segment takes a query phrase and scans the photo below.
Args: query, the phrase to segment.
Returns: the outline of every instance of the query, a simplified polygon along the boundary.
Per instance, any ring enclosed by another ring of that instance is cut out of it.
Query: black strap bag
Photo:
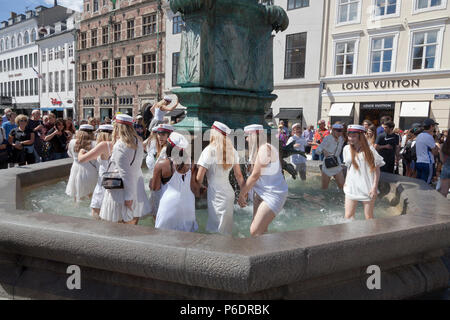
[[[102,187],[106,189],[123,189],[124,187],[123,181],[118,171],[109,171],[111,163],[111,161],[110,161],[107,168],[106,172],[103,173],[102,178]],[[130,168],[131,167],[135,160],[136,153],[137,151],[137,146],[133,157],[133,158],[130,164]],[[136,146],[137,144],[137,138],[136,140]]]
[[[339,166],[339,163],[337,158],[335,155],[337,150],[339,146],[339,140],[338,140],[336,148],[334,153],[333,154],[333,155],[326,157],[324,160],[325,167],[329,169],[332,168]]]

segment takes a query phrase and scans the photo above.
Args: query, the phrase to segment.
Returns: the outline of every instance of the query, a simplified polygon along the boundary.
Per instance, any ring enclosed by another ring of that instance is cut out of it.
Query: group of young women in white
[[[231,235],[233,230],[233,217],[235,193],[229,181],[229,172],[233,171],[240,189],[238,204],[242,207],[247,206],[250,198],[253,202],[253,218],[250,228],[250,235],[255,236],[265,233],[273,219],[281,212],[288,196],[288,185],[283,175],[278,152],[270,143],[262,143],[263,126],[257,124],[246,126],[244,130],[249,147],[249,177],[245,182],[240,165],[239,156],[229,137],[231,130],[225,124],[215,121],[211,129],[210,143],[202,152],[197,165],[193,165],[188,151],[189,143],[183,135],[174,131],[173,127],[167,124],[157,124],[152,129],[152,134],[146,141],[142,141],[133,128],[133,118],[127,115],[118,114],[112,125],[101,125],[94,143],[94,128],[89,125],[82,125],[69,145],[69,155],[74,159],[66,191],[76,201],[93,193],[91,207],[93,216],[103,220],[137,225],[140,218],[147,215],[155,216],[155,228],[194,232],[198,227],[195,214],[195,197],[199,197],[207,190],[208,216],[206,231]],[[343,188],[346,195],[346,218],[354,217],[357,201],[363,201],[367,219],[373,217],[373,207],[377,192],[379,169],[383,164],[383,160],[373,148],[369,146],[364,135],[365,127],[354,125],[348,128],[348,145],[344,148],[343,159],[348,169],[345,184],[340,169],[342,162],[338,159],[338,168],[322,168],[323,175],[335,177],[339,187]],[[332,134],[325,139],[317,150],[328,156],[337,155],[343,144],[338,125],[334,125]],[[115,172],[121,181],[121,188],[105,188],[102,184],[105,173]],[[145,149],[147,153],[145,161],[150,173],[150,196],[146,194],[141,167]],[[206,176],[208,184],[207,188],[203,184]]]
[[[89,125],[82,125],[69,146],[69,155],[74,159],[66,191],[76,202],[92,193],[91,207],[93,216],[102,220],[132,224],[137,224],[140,218],[146,215],[155,215],[155,228],[178,230],[192,232],[198,229],[195,213],[195,196],[200,197],[207,189],[208,216],[206,231],[216,233],[231,235],[233,230],[234,191],[229,181],[229,174],[232,169],[241,190],[238,202],[242,207],[246,207],[248,198],[254,198],[254,216],[249,232],[255,236],[265,233],[270,223],[282,209],[286,200],[288,188],[283,176],[277,150],[269,144],[258,145],[263,131],[263,125],[251,125],[244,128],[250,147],[250,175],[246,182],[241,171],[239,157],[229,137],[231,129],[224,124],[216,121],[212,127],[209,144],[203,151],[196,165],[192,165],[188,149],[189,143],[183,135],[174,131],[173,127],[167,124],[159,124],[153,127],[151,136],[146,141],[142,141],[133,128],[133,118],[118,113],[112,125],[101,125],[97,133],[96,143],[94,140],[94,128]],[[102,185],[103,173],[116,172],[123,182],[123,188],[115,189],[105,189]],[[141,167],[145,147],[147,154],[145,161],[150,172],[150,197],[146,195]],[[205,176],[208,183],[207,188],[203,184]]]

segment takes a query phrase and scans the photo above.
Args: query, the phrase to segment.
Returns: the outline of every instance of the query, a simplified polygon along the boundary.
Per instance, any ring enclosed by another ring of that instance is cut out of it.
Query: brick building
[[[79,119],[86,119],[93,116],[102,120],[106,117],[112,117],[116,112],[120,112],[135,116],[156,100],[161,97],[164,83],[164,49],[165,27],[161,1],[149,0],[117,0],[114,9],[112,1],[107,0],[84,0],[84,4],[77,44],[77,104],[79,108]]]

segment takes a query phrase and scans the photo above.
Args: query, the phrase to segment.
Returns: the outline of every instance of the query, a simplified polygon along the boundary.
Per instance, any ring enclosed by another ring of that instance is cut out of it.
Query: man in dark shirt
[[[383,157],[385,164],[384,166],[380,168],[381,171],[390,173],[394,173],[395,165],[399,166],[398,165],[399,157],[399,153],[400,145],[399,147],[400,140],[399,136],[393,132],[395,125],[392,121],[385,121],[382,126],[383,126],[384,132],[378,135],[374,146],[380,155]]]
[[[34,150],[35,159],[36,163],[41,162],[41,157],[40,157],[42,146],[43,133],[45,129],[42,122],[41,118],[41,114],[40,110],[36,109],[32,111],[31,117],[28,122],[27,126],[27,130],[30,132],[34,132],[35,135]]]
[[[62,119],[56,119],[55,126],[48,131],[45,140],[50,141],[51,145],[51,160],[63,159],[68,157],[66,150],[67,140],[67,135],[64,131],[64,123]]]

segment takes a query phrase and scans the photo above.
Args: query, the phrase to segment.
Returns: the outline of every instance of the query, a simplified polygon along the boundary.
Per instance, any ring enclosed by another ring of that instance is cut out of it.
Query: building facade
[[[177,83],[177,76],[180,53],[181,45],[181,33],[184,27],[184,24],[180,13],[174,14],[169,6],[169,1],[165,0],[163,2],[163,7],[165,18],[165,28],[166,32],[165,45],[165,69],[164,94],[172,98],[172,100],[176,100],[177,98],[173,93],[172,95],[171,90],[179,87]],[[176,109],[166,115],[167,120],[172,121],[179,121],[184,117],[186,108],[179,104]]]
[[[164,65],[165,25],[160,1],[150,0],[117,0],[114,9],[113,2],[104,0],[85,0],[80,27],[80,31],[77,37],[77,102],[79,106],[78,119],[86,119],[93,116],[102,120],[106,117],[111,118],[116,112],[120,112],[135,116],[161,97],[164,83]]]
[[[55,23],[60,23],[67,20],[66,19],[75,12],[65,7],[59,6],[55,3],[54,7],[49,8],[42,6],[35,7],[35,10],[29,10],[22,14],[11,13],[11,17],[6,21],[1,22],[0,35],[0,96],[11,98],[11,107],[19,113],[30,114],[33,109],[40,107],[40,99],[39,90],[40,86],[39,71],[40,67],[39,56],[39,45],[38,40],[47,34],[53,34]]]
[[[39,70],[40,76],[39,97],[41,110],[45,112],[52,112],[56,113],[58,117],[68,117],[73,118],[76,111],[75,104],[75,39],[80,16],[80,13],[75,12],[65,20],[57,22],[51,26],[44,26],[48,32],[37,40],[39,48]]]
[[[43,7],[37,7],[36,11],[30,10],[23,14],[11,13],[11,17],[6,21],[1,22],[0,35],[0,95],[4,97],[9,97],[11,101],[11,105],[5,105],[1,108],[11,107],[20,113],[30,114],[32,108],[39,108],[38,78],[36,73],[33,68],[38,69],[38,46],[36,42],[38,30],[38,17],[42,12]]]
[[[303,127],[315,124],[319,118],[320,74],[320,54],[322,46],[322,42],[324,15],[324,0],[275,0],[274,4],[280,6],[287,12],[289,19],[289,26],[285,31],[275,34],[274,41],[274,92],[278,97],[272,105],[272,115],[276,121],[283,120],[288,122],[289,126],[296,122],[301,123]],[[270,114],[266,117],[270,122]]]
[[[360,123],[367,118],[378,125],[381,116],[390,115],[398,128],[407,129],[415,122],[419,122],[428,117],[434,118],[440,125],[440,129],[447,129],[450,124],[450,7],[447,0],[393,0],[387,1],[333,0],[327,3],[326,33],[322,53],[322,72],[323,90],[321,96],[321,114],[331,122],[339,120],[349,123]]]

